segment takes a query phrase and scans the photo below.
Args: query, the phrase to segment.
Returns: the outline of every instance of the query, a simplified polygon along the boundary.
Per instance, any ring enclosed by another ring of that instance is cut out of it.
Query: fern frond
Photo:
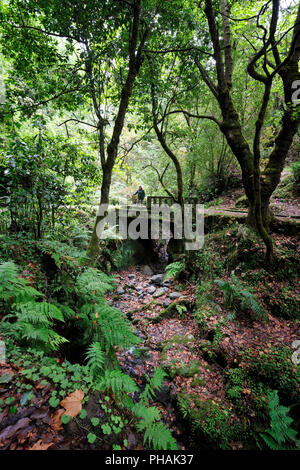
[[[103,366],[105,361],[105,356],[103,351],[99,342],[93,342],[89,347],[86,354],[87,365],[90,369],[93,375],[99,375],[99,373],[103,370]]]
[[[183,272],[185,268],[185,264],[182,262],[177,262],[179,261],[171,263],[165,268],[166,274],[165,279],[169,279],[171,278],[175,279]]]
[[[161,422],[158,422],[146,427],[144,437],[144,443],[148,442],[149,446],[154,450],[177,450],[178,448],[176,442],[171,433],[169,429]]]
[[[65,320],[70,320],[75,318],[76,314],[74,310],[65,304],[55,303],[54,304],[61,312]]]
[[[300,443],[297,439],[297,431],[296,431],[290,427],[293,421],[288,415],[290,409],[279,404],[279,400],[278,391],[276,390],[269,394],[269,404],[268,404],[271,423],[269,429],[260,434],[261,437],[268,446],[273,450],[287,450],[293,447],[299,447]]]
[[[128,348],[140,343],[141,341],[132,330],[133,330],[132,326],[127,319],[126,320],[120,311],[112,307],[103,299],[102,301],[95,306],[95,318],[97,318],[97,323],[100,327],[104,342],[103,346],[105,350],[115,346],[121,348]]]
[[[129,393],[133,393],[139,391],[137,386],[131,377],[124,373],[118,370],[108,371],[110,370],[105,370],[104,376],[100,378],[97,386],[98,390],[107,391],[110,389],[115,393],[125,392]]]
[[[154,371],[153,377],[149,380],[148,384],[146,384],[145,388],[141,395],[141,399],[148,400],[149,400],[153,397],[154,397],[156,392],[155,389],[160,390],[164,379],[167,374],[160,368],[156,368]]]
[[[89,268],[81,274],[77,279],[75,287],[77,293],[87,300],[96,300],[103,297],[105,293],[111,290],[115,287],[114,280],[113,278],[98,270],[94,268]]]
[[[18,271],[17,267],[13,262],[9,261],[4,263],[0,265],[0,299],[6,303],[11,297],[15,302],[27,301],[35,298],[42,295],[42,294],[35,289],[29,285],[28,280],[18,277]]]
[[[16,305],[16,309],[22,314],[18,317],[21,319],[31,321],[34,323],[46,323],[46,320],[58,320],[64,322],[63,314],[56,306],[46,302],[36,302],[30,301],[32,302],[23,303]]]
[[[150,407],[146,405],[142,402],[143,403],[139,402],[132,408],[133,413],[139,418],[142,418],[142,421],[139,422],[137,426],[138,430],[143,430],[147,426],[151,424],[155,421],[159,420],[161,415],[160,410],[156,407]]]

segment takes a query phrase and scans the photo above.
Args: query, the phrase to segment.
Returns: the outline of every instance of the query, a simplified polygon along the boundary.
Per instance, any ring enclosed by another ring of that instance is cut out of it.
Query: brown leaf
[[[53,442],[48,443],[44,443],[43,444],[42,439],[40,439],[28,450],[46,450],[51,446],[53,445]]]
[[[55,430],[55,431],[59,431],[59,430],[63,429],[62,423],[61,421],[61,417],[65,412],[65,410],[63,409],[59,409],[52,417],[52,419],[51,428]]]
[[[66,410],[65,415],[67,415],[73,418],[79,414],[82,408],[82,401],[84,397],[84,392],[80,389],[76,390],[60,402],[60,403],[65,409]]]

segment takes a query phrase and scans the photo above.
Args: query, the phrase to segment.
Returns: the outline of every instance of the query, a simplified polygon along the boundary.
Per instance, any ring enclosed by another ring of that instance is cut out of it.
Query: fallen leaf
[[[65,413],[65,409],[59,409],[52,417],[52,419],[51,428],[56,431],[62,430],[63,428],[61,420],[61,416]]]
[[[82,408],[82,401],[84,397],[84,392],[80,389],[76,390],[60,402],[60,404],[64,407],[66,411],[64,414],[69,416],[73,418],[79,414]]]
[[[44,443],[43,444],[42,439],[40,439],[28,450],[46,450],[51,446],[53,445],[53,442],[48,443]]]

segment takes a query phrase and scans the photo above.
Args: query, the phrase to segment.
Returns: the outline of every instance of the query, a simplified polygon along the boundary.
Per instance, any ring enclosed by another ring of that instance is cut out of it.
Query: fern
[[[0,265],[0,299],[5,303],[9,301],[13,302],[17,302],[26,301],[31,299],[43,295],[37,291],[37,290],[30,286],[27,280],[19,277],[17,266],[13,262],[9,261],[4,263]]]
[[[153,376],[149,381],[141,395],[141,399],[149,400],[151,397],[155,396],[155,389],[160,390],[162,387],[163,381],[166,375],[167,375],[161,368],[157,368],[154,372]]]
[[[95,342],[90,345],[86,354],[87,364],[87,365],[90,369],[92,374],[95,376],[99,375],[102,372],[105,359],[105,356],[101,348],[101,346],[99,342]]]
[[[54,304],[61,312],[65,320],[70,320],[75,318],[76,314],[74,310],[68,306],[66,305],[55,302],[54,303]]]
[[[40,324],[38,323],[47,324],[52,324],[50,320],[58,320],[63,322],[64,318],[62,313],[56,306],[46,302],[37,302],[31,301],[24,303],[18,304],[15,306],[18,313],[19,311],[21,315],[17,315],[19,319],[23,321],[27,321],[34,324]]]
[[[171,279],[169,278],[177,279],[182,272],[183,272],[185,268],[185,264],[182,262],[178,262],[178,261],[170,264],[165,268],[166,272],[166,279]]]
[[[296,447],[300,448],[300,441],[297,440],[297,431],[291,428],[293,421],[288,415],[290,409],[279,404],[278,390],[275,390],[269,394],[269,404],[268,404],[271,423],[270,424],[270,428],[260,434],[261,437],[268,446],[273,450],[288,450]]]
[[[135,415],[139,418],[143,419],[138,423],[137,427],[140,431],[144,429],[155,421],[159,420],[161,416],[160,415],[160,411],[157,407],[153,406],[151,407],[147,406],[144,402],[138,402],[133,406],[132,410]]]
[[[255,295],[247,290],[245,290],[242,284],[236,276],[232,273],[232,282],[221,280],[216,280],[214,281],[220,289],[224,294],[224,303],[226,307],[230,307],[236,310],[240,307],[243,311],[247,308],[251,310],[258,319],[268,320],[267,315],[265,311],[260,305]]]
[[[149,446],[154,448],[152,450],[177,450],[178,448],[176,442],[171,433],[169,429],[161,422],[155,422],[145,428],[144,441],[144,445],[148,441]]]
[[[104,347],[109,348],[116,346],[119,348],[128,348],[140,343],[141,341],[132,330],[132,327],[128,320],[125,319],[120,311],[108,305],[108,303],[104,300],[95,306],[95,315],[98,314],[97,318],[97,322],[101,330],[103,337]]]
[[[75,288],[78,294],[82,296],[86,300],[97,300],[102,298],[105,293],[111,290],[115,287],[114,279],[110,277],[104,273],[94,268],[88,268],[84,273],[80,275],[77,279]]]
[[[84,338],[88,339],[92,338],[92,341],[96,341],[100,343],[103,350],[107,351],[110,359],[114,359],[114,354],[115,348],[129,348],[141,342],[141,340],[137,337],[133,328],[129,321],[125,318],[119,310],[110,306],[104,298],[99,298],[97,304],[89,303],[85,303],[81,308],[78,317],[81,323],[83,330]]]
[[[113,394],[128,393],[132,393],[140,391],[137,386],[131,377],[124,373],[118,370],[114,370],[110,371],[106,369],[103,376],[99,378],[97,385],[97,389],[103,391],[107,391],[112,390]]]
[[[56,306],[46,302],[37,302],[36,298],[43,295],[28,284],[27,280],[18,277],[18,270],[16,266],[13,262],[8,262],[0,265],[0,294],[5,307],[9,307],[10,313],[2,318],[1,326],[1,331],[14,339],[18,342],[29,344],[35,343],[35,346],[45,350],[57,350],[61,344],[68,341],[53,330],[54,321],[64,321],[63,315],[60,309]]]

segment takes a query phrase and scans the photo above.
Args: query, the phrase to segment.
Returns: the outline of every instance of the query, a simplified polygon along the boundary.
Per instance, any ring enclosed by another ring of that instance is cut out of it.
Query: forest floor
[[[211,444],[225,444],[234,450],[244,448],[243,441],[235,437],[224,442],[224,433],[228,428],[252,426],[267,401],[267,389],[261,387],[262,382],[281,392],[289,406],[297,383],[292,376],[294,369],[292,358],[294,341],[299,339],[299,324],[290,313],[299,310],[300,288],[298,274],[289,274],[300,254],[300,236],[277,234],[272,235],[280,252],[281,263],[277,273],[266,272],[258,262],[262,257],[262,246],[239,233],[240,228],[228,227],[210,237],[207,251],[199,254],[199,261],[194,260],[197,274],[179,281],[165,280],[162,266],[133,266],[115,274],[116,290],[106,295],[109,304],[117,308],[132,322],[141,341],[139,345],[117,353],[122,370],[132,377],[142,391],[151,376],[155,367],[162,367],[167,374],[162,390],[158,391],[151,404],[160,408],[163,420],[172,431],[179,449],[190,449],[192,423],[203,427],[203,443],[198,437],[197,448],[211,448]],[[0,365],[0,449],[19,449],[94,449],[95,445],[87,443],[86,434],[64,427],[60,421],[62,410],[48,404],[60,399],[54,396],[57,386],[55,381],[44,382],[37,373],[41,365],[36,364],[37,372],[25,375],[26,363],[11,360]],[[232,282],[232,268],[246,288],[253,292],[265,312],[265,318],[257,318],[248,309],[236,311],[224,301],[224,295],[213,281],[217,278]],[[300,216],[299,198],[285,199],[283,195],[272,200],[274,213],[285,217]],[[242,191],[237,190],[214,201],[206,211],[224,211],[235,212],[235,203]],[[127,449],[135,450],[144,449],[142,437],[130,429],[127,433]],[[62,366],[64,359],[58,355],[52,359]],[[233,376],[244,374],[237,387]],[[102,449],[110,449],[111,443],[104,441]],[[95,402],[90,407],[92,417]],[[68,397],[75,400],[71,392]],[[261,382],[254,382],[258,376]],[[188,415],[190,421],[183,419]]]
[[[145,374],[152,374],[153,368],[158,365],[168,371],[170,377],[162,393],[158,394],[158,401],[153,403],[160,408],[165,421],[177,437],[178,445],[183,449],[189,438],[176,420],[175,403],[179,396],[187,395],[193,397],[190,407],[197,409],[197,401],[213,403],[223,410],[232,410],[231,420],[233,424],[241,419],[235,413],[226,393],[228,386],[226,378],[225,369],[238,367],[247,370],[247,362],[244,357],[244,352],[248,349],[255,351],[255,357],[269,354],[274,347],[283,345],[290,347],[293,341],[299,339],[299,326],[295,322],[279,319],[269,313],[267,322],[256,321],[246,315],[238,322],[231,318],[229,310],[224,307],[222,294],[215,288],[214,302],[217,308],[214,315],[208,314],[205,336],[201,337],[193,312],[196,306],[197,286],[191,282],[182,287],[176,283],[153,282],[149,276],[143,273],[143,266],[122,271],[117,277],[121,294],[108,296],[110,303],[124,312],[134,323],[142,342],[136,349],[120,353],[119,360],[123,370],[134,378],[138,384],[143,384]],[[209,355],[207,346],[212,343],[216,333],[221,336],[218,342],[218,354],[214,357]],[[247,388],[243,389],[244,400],[250,404],[252,391]],[[242,442],[236,441],[230,443],[232,449],[242,448]],[[273,281],[271,275],[269,287],[277,290],[279,286]],[[262,300],[265,294],[262,290],[257,293]],[[140,349],[141,358],[137,358],[137,353]],[[251,417],[255,417],[254,410]]]
[[[205,317],[205,332],[201,332],[197,318],[197,284],[192,282],[164,281],[163,275],[154,275],[148,266],[134,266],[116,274],[116,290],[106,296],[109,303],[120,310],[134,324],[141,343],[137,346],[126,351],[119,351],[118,356],[122,369],[134,379],[139,387],[143,389],[147,375],[151,377],[155,367],[161,367],[169,373],[162,390],[158,392],[152,404],[161,410],[163,420],[172,431],[179,449],[189,448],[190,434],[178,412],[180,397],[190,397],[191,410],[197,413],[199,403],[215,407],[229,414],[229,421],[233,426],[241,420],[228,396],[228,379],[226,371],[237,368],[247,371],[249,364],[244,352],[250,349],[257,360],[272,354],[273,348],[285,346],[290,349],[293,341],[299,339],[299,329],[296,321],[279,319],[270,313],[277,303],[276,292],[280,293],[286,286],[284,282],[278,283],[271,273],[266,282],[268,293],[261,285],[255,290],[260,300],[267,308],[267,321],[258,321],[247,314],[236,319],[230,309],[224,307],[222,292],[213,286],[214,310],[209,309],[209,305],[202,304],[201,309]],[[26,381],[29,392],[35,397],[27,404],[26,395],[16,391],[17,384],[24,381],[22,374],[23,367],[11,362],[1,367],[1,377],[8,376],[11,387],[6,387],[4,379],[1,389],[2,410],[0,414],[0,448],[5,449],[90,449],[95,447],[87,443],[85,435],[68,431],[60,424],[61,411],[54,411],[48,403],[56,388],[55,384],[44,384],[33,376]],[[243,400],[248,406],[248,420],[255,419],[256,410],[252,403],[263,398],[245,385],[241,392]],[[299,254],[299,239],[277,235],[277,243],[286,244]],[[141,437],[130,432],[129,449],[142,449]],[[241,449],[244,445],[238,440],[232,440],[229,445],[233,449]],[[267,307],[270,298],[268,292],[274,292],[273,305]],[[199,447],[205,449],[207,444],[199,442]],[[299,290],[292,295],[299,298]],[[16,408],[12,414],[12,405]]]

